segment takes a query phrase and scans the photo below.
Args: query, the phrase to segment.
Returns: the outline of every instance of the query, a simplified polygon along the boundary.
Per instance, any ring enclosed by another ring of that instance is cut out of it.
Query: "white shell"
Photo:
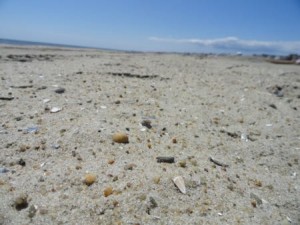
[[[184,194],[186,194],[186,189],[184,181],[182,176],[177,176],[173,178],[173,181],[180,191]]]
[[[49,99],[45,99],[44,98],[43,103],[47,103],[51,100]]]
[[[50,112],[53,113],[54,113],[58,112],[62,110],[63,109],[58,107],[54,107],[52,108],[51,108]]]

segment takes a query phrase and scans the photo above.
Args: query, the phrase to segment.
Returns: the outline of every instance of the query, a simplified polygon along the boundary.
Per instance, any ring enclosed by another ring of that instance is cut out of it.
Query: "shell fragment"
[[[63,109],[58,107],[54,107],[52,108],[51,108],[50,112],[53,113],[54,113],[58,112],[62,110]]]
[[[184,194],[186,194],[186,189],[184,181],[182,176],[177,176],[173,178],[173,181],[174,183],[180,191]]]

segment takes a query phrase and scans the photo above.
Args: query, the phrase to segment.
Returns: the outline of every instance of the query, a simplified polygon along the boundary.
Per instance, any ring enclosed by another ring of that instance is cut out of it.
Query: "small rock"
[[[262,199],[255,194],[254,193],[250,193],[250,198],[256,201],[257,204],[260,205],[263,203]],[[253,206],[252,202],[251,203]],[[256,207],[256,204],[255,205]]]
[[[0,173],[6,173],[10,171],[6,168],[0,167]]]
[[[132,163],[128,164],[125,166],[124,167],[125,170],[133,170],[134,167],[136,167],[136,165]]]
[[[28,213],[29,218],[33,218],[35,215],[37,211],[37,210],[36,206],[32,205],[29,207],[29,215]]]
[[[150,206],[151,208],[155,208],[159,205],[157,203],[153,197],[149,197],[150,202]]]
[[[159,176],[154,176],[156,177],[152,177],[154,178],[152,179],[155,184],[159,184],[160,182],[161,177]]]
[[[24,194],[23,194],[18,197],[16,199],[14,204],[16,209],[19,211],[28,207],[28,203],[27,198],[28,196]]]
[[[65,92],[65,88],[59,88],[55,90],[55,93],[61,94]]]
[[[119,132],[117,133],[115,133],[112,137],[113,141],[117,143],[129,143],[129,139],[127,135],[127,134]]]
[[[179,166],[183,168],[187,167],[186,166],[186,162],[187,161],[183,160],[179,162]]]
[[[18,162],[19,165],[24,166],[26,165],[26,162],[21,158]]]
[[[113,188],[112,187],[108,187],[104,189],[103,194],[106,198],[107,197],[113,193]]]
[[[151,122],[150,120],[143,120],[141,124],[143,126],[148,128],[149,129],[153,128],[152,127]]]
[[[96,175],[89,173],[85,175],[85,179],[84,180],[85,184],[89,186],[93,184],[96,180]]]
[[[60,147],[60,145],[58,144],[53,144],[50,146],[54,149],[59,149]]]

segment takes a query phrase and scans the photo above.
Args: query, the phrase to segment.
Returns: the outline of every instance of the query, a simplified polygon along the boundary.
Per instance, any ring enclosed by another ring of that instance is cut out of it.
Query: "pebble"
[[[250,198],[256,201],[257,204],[260,205],[263,203],[262,199],[260,197],[253,193],[250,193]],[[253,205],[252,201],[251,204]],[[256,203],[255,206],[256,208]]]
[[[117,143],[129,143],[129,139],[127,135],[127,134],[119,132],[117,133],[115,133],[112,137],[113,141]]]
[[[59,88],[55,90],[55,93],[61,94],[65,92],[65,88]]]
[[[0,167],[0,173],[6,173],[10,171],[6,168]]]
[[[28,196],[25,194],[21,194],[20,196],[16,198],[14,204],[15,204],[15,208],[19,211],[28,207],[28,203],[27,198]]]
[[[19,165],[24,166],[26,165],[26,162],[21,158],[18,162]]]
[[[85,184],[89,186],[93,184],[96,180],[96,175],[89,173],[85,175],[85,179],[84,180]]]
[[[112,187],[108,187],[104,189],[103,194],[106,198],[107,197],[113,193],[113,188]]]
[[[124,168],[126,170],[133,170],[134,167],[136,167],[136,165],[132,163],[125,165]]]
[[[37,211],[37,207],[33,205],[32,204],[29,208],[28,216],[29,218],[33,218],[35,215]]]
[[[150,120],[143,120],[141,123],[141,125],[149,129],[153,128],[152,127],[151,122]]]

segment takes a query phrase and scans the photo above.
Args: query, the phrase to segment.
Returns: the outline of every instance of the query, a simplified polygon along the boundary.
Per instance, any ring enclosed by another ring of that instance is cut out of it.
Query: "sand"
[[[197,55],[187,54],[137,53],[83,49],[70,49],[23,46],[4,46],[0,47],[0,194],[0,224],[246,224],[300,224],[299,142],[300,138],[300,66],[272,64],[259,58],[231,56]],[[171,179],[180,175],[185,182],[186,194],[181,193]],[[112,137],[117,131],[128,135],[129,143],[114,143]],[[174,157],[175,163],[158,163],[156,157]],[[94,177],[91,183],[84,181],[87,174]]]

